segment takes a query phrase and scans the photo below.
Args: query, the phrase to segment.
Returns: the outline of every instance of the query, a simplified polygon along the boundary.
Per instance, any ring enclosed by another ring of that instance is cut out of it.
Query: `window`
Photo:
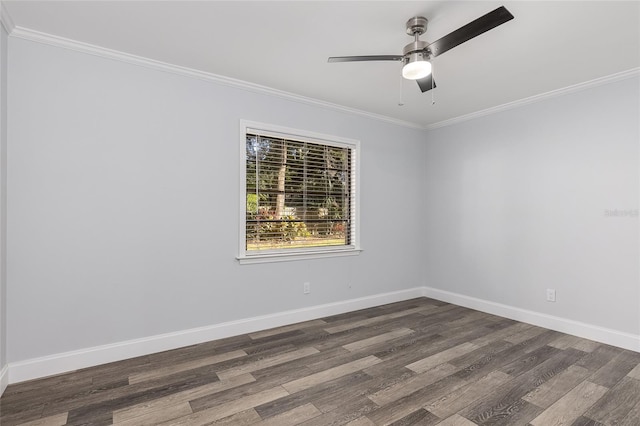
[[[358,241],[358,195],[357,186],[359,142],[340,138],[242,121],[241,126],[241,198],[240,247],[238,259],[244,263],[286,260],[356,254],[360,251]]]

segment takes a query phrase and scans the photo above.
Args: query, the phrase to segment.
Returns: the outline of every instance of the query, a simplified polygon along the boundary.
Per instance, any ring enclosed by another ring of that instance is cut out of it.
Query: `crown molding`
[[[599,86],[637,76],[640,76],[640,67],[636,67],[628,70],[569,86],[529,97],[500,105],[457,117],[422,127],[426,130],[431,130],[460,123],[477,118],[501,112],[544,100],[561,96]]]
[[[320,100],[228,77],[130,54],[22,27],[15,26],[3,3],[0,3],[1,9],[0,17],[2,24],[10,35],[14,37],[50,45],[153,69],[202,80],[251,92],[275,97],[314,106],[356,115],[374,120],[409,128],[424,130],[431,130],[453,125],[541,101],[633,77],[640,75],[640,67],[635,68],[518,100],[427,125],[423,125]]]
[[[15,27],[15,25],[5,5],[1,0],[0,2],[0,22],[3,27],[4,27],[8,34],[11,34]]]
[[[402,120],[308,97],[232,78],[190,68],[171,64],[94,45],[25,28],[16,25],[11,32],[12,37],[19,38],[63,48],[153,69],[198,79],[257,93],[323,108],[361,116],[371,119],[410,128],[423,129],[422,125]]]

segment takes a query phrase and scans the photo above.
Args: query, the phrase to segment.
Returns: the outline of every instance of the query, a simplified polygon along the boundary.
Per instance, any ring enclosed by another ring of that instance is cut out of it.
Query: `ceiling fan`
[[[465,25],[432,43],[419,40],[419,36],[426,32],[428,20],[421,16],[413,17],[406,22],[406,33],[414,37],[414,41],[404,47],[402,55],[384,55],[328,57],[328,62],[391,61],[403,61],[402,75],[405,79],[416,80],[421,91],[425,92],[435,87],[431,72],[431,59],[514,18],[512,14],[503,6],[496,9]]]

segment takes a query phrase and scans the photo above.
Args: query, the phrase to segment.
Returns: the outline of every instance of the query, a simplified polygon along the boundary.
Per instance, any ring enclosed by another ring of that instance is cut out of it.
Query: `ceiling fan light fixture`
[[[407,63],[403,67],[402,72],[402,76],[406,79],[412,80],[416,80],[424,78],[431,74],[431,63],[426,59],[424,57],[422,53],[417,52],[410,54]]]
[[[437,87],[433,79],[430,60],[468,41],[515,18],[503,5],[476,19],[431,43],[418,39],[427,30],[428,20],[421,16],[416,16],[408,20],[405,25],[407,34],[415,39],[404,47],[401,55],[374,55],[329,57],[328,62],[391,61],[401,61],[403,65],[402,76],[406,79],[415,80],[423,93]]]

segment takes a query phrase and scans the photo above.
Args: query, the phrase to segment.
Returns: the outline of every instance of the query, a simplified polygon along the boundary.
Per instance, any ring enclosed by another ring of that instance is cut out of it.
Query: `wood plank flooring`
[[[295,425],[314,426],[429,425],[452,426],[495,425],[567,426],[640,425],[640,354],[426,298],[421,298],[159,353],[9,386],[0,400],[0,425],[23,425]]]

